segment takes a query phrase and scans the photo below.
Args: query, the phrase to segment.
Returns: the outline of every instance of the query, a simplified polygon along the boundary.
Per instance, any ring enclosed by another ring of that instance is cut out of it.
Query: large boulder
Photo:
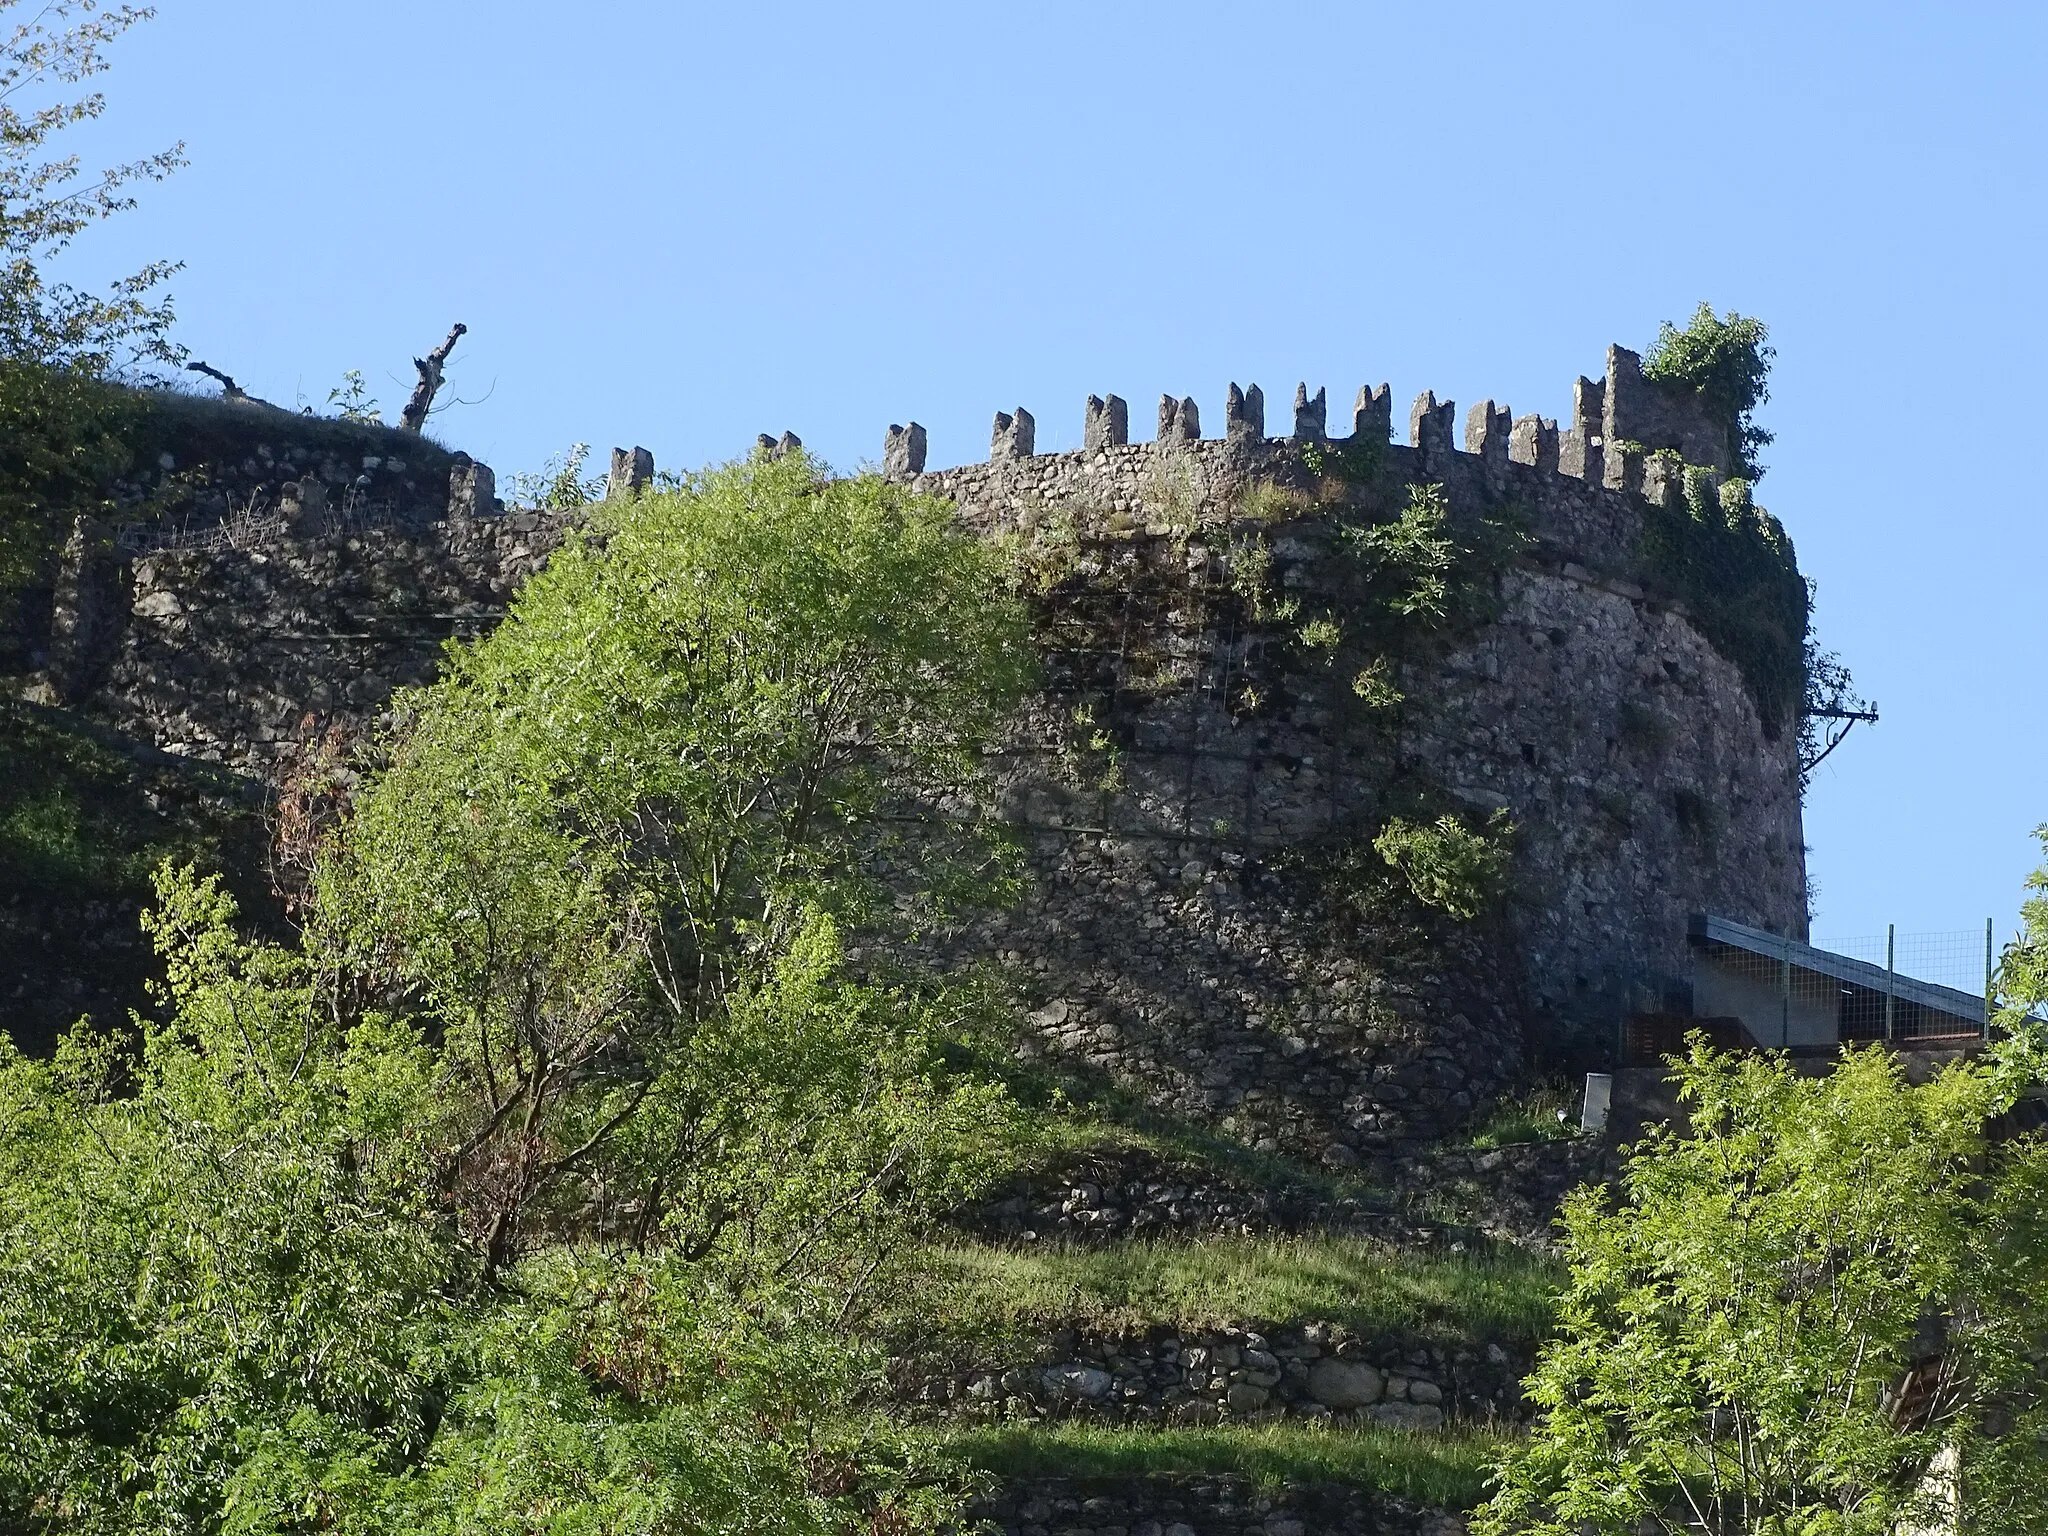
[[[1327,1358],[1316,1361],[1309,1371],[1308,1384],[1310,1395],[1319,1403],[1333,1409],[1349,1409],[1376,1403],[1384,1392],[1385,1380],[1381,1372],[1364,1362]]]

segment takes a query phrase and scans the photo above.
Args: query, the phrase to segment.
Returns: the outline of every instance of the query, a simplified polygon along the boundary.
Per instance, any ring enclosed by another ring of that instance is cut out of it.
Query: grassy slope
[[[1331,1321],[1368,1335],[1407,1330],[1446,1343],[1497,1340],[1534,1344],[1547,1333],[1561,1270],[1548,1259],[1503,1247],[1463,1253],[1400,1249],[1355,1236],[1308,1235],[1215,1239],[1195,1242],[1137,1241],[1096,1248],[1020,1249],[961,1243],[924,1249],[896,1326],[932,1338],[1015,1342],[1063,1325],[1108,1330],[1157,1322],[1193,1328],[1247,1322]]]

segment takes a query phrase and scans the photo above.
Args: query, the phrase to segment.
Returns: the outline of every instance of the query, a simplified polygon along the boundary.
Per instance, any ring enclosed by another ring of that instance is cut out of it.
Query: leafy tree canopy
[[[2027,935],[2007,955],[2005,1037],[1997,1048],[1915,1085],[1883,1049],[1848,1050],[1829,1076],[1804,1076],[1784,1057],[1719,1055],[1700,1043],[1675,1067],[1688,1126],[1655,1130],[1632,1155],[1618,1206],[1601,1190],[1580,1191],[1565,1207],[1565,1251],[1572,1270],[1558,1337],[1544,1350],[1529,1389],[1545,1415],[1535,1434],[1500,1467],[1498,1490],[1474,1526],[1482,1536],[1713,1530],[1749,1536],[1881,1536],[1911,1528],[1970,1531],[2048,1531],[2048,1378],[2048,1146],[2037,1133],[1999,1138],[2000,1117],[2044,1077],[2044,1025],[2031,1012],[2048,992],[2048,898],[2029,902]]]
[[[247,942],[218,886],[166,868],[150,927],[168,964],[167,1023],[139,1022],[135,1047],[75,1032],[50,1064],[0,1048],[0,1530],[201,1532],[760,1531],[925,1530],[956,1514],[962,1483],[931,1445],[868,1408],[882,1363],[846,1329],[894,1243],[982,1181],[1015,1124],[1005,1093],[967,1070],[989,1000],[924,981],[885,986],[850,976],[841,935],[924,919],[997,854],[973,815],[979,750],[1026,673],[1022,624],[991,555],[935,506],[872,479],[833,483],[793,458],[713,470],[675,493],[602,509],[487,640],[452,651],[446,680],[405,699],[376,760],[328,759],[286,802],[304,938],[295,948]]]
[[[132,188],[137,182],[161,179],[183,164],[182,144],[87,176],[77,155],[57,155],[51,142],[66,128],[100,117],[106,104],[101,93],[67,91],[108,68],[107,47],[127,29],[154,16],[153,7],[106,6],[99,0],[48,0],[32,7],[0,39],[0,357],[98,376],[128,362],[171,361],[176,353],[167,338],[172,316],[169,302],[154,295],[177,265],[154,262],[97,295],[46,278],[44,266],[94,223],[133,206]],[[22,0],[0,0],[0,13],[23,10]]]

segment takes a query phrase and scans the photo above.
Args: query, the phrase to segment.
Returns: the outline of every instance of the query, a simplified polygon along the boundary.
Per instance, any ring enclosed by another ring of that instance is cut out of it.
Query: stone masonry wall
[[[1504,922],[1436,933],[1422,963],[1394,964],[1300,872],[1303,854],[1355,843],[1382,809],[1386,754],[1336,678],[1304,664],[1277,631],[1199,593],[1228,585],[1234,548],[1253,530],[1269,544],[1276,587],[1305,604],[1343,602],[1330,520],[1320,516],[1302,448],[1322,444],[1322,411],[1299,392],[1294,439],[1266,438],[1258,391],[1232,391],[1224,440],[1197,438],[1193,402],[1164,400],[1155,443],[1121,441],[1122,402],[1090,400],[1081,452],[1035,456],[1029,412],[999,415],[989,463],[923,473],[920,429],[891,429],[887,470],[958,505],[966,522],[992,536],[1070,545],[1078,584],[1099,589],[1093,616],[1043,615],[1049,690],[1017,723],[998,773],[1005,816],[1024,829],[1037,884],[1025,906],[970,935],[969,949],[1002,954],[1034,995],[1035,1049],[1251,1139],[1351,1165],[1448,1130],[1525,1064],[1528,1047],[1602,1057],[1627,1012],[1683,1005],[1690,913],[1734,911],[1775,932],[1803,932],[1805,886],[1795,725],[1762,718],[1738,668],[1707,642],[1681,603],[1654,596],[1643,514],[1681,494],[1674,465],[1602,440],[1603,419],[1646,387],[1631,355],[1614,348],[1604,386],[1581,381],[1573,430],[1483,404],[1470,414],[1465,452],[1450,443],[1450,404],[1418,400],[1408,447],[1386,445],[1387,391],[1361,391],[1356,420],[1382,506],[1411,484],[1441,484],[1463,525],[1500,517],[1524,527],[1530,542],[1501,580],[1491,621],[1402,677],[1398,771],[1432,781],[1476,813],[1504,807],[1515,822],[1515,890]],[[1115,738],[1112,790],[1076,738],[1101,725]],[[1277,522],[1260,488],[1297,493]],[[1684,418],[1682,401],[1636,417]]]
[[[1416,1337],[1361,1338],[1340,1324],[1311,1320],[1277,1326],[1258,1324],[1202,1328],[1149,1325],[1108,1333],[1070,1328],[1057,1331],[1030,1356],[1010,1360],[903,1358],[891,1370],[899,1400],[925,1416],[989,1423],[1070,1420],[1129,1427],[1271,1422],[1286,1419],[1410,1430],[1434,1430],[1449,1424],[1514,1424],[1529,1417],[1519,1383],[1535,1366],[1527,1343],[1490,1341],[1448,1346]]]
[[[1467,1527],[1460,1516],[1350,1485],[1291,1485],[1283,1490],[1262,1489],[1244,1478],[1221,1476],[1099,1478],[1034,1478],[1013,1480],[970,1512],[1007,1536],[1464,1536]]]
[[[517,585],[542,564],[560,538],[561,520],[525,511],[498,518],[335,530],[280,531],[258,548],[235,551],[167,550],[146,555],[133,562],[126,630],[94,707],[101,717],[168,750],[266,778],[293,742],[327,720],[374,721],[395,689],[431,680],[445,640],[478,634],[498,620]]]
[[[1202,439],[1194,401],[1162,402],[1160,441],[1131,444],[1121,401],[1090,401],[1083,451],[1037,456],[1029,412],[998,416],[990,463],[925,473],[921,428],[891,429],[884,472],[957,504],[966,525],[1064,563],[1037,603],[1047,685],[1019,714],[993,765],[1003,811],[1021,830],[1034,880],[1025,903],[957,937],[956,952],[1000,956],[1030,993],[1029,1050],[1244,1137],[1342,1165],[1376,1162],[1451,1130],[1560,1041],[1597,1055],[1628,1010],[1664,1006],[1686,971],[1686,918],[1704,909],[1795,936],[1803,930],[1804,876],[1794,729],[1767,729],[1738,672],[1645,569],[1644,512],[1680,493],[1673,465],[1601,436],[1649,387],[1618,348],[1602,384],[1579,381],[1570,428],[1481,403],[1456,449],[1449,403],[1417,401],[1407,446],[1390,445],[1387,391],[1362,392],[1351,440],[1327,444],[1321,400],[1300,392],[1293,438],[1266,437],[1259,391],[1231,391],[1224,439]],[[281,476],[271,520],[163,549],[135,539],[113,577],[112,621],[74,625],[100,652],[73,659],[89,711],[170,751],[266,776],[311,719],[373,719],[393,688],[431,677],[443,640],[485,628],[561,537],[561,516],[498,511],[486,470],[458,456],[425,482],[417,466],[315,464],[284,445],[242,467]],[[1316,611],[1348,602],[1334,523],[1304,449],[1350,453],[1366,499],[1396,506],[1410,484],[1441,484],[1461,527],[1500,517],[1525,529],[1529,541],[1499,577],[1487,618],[1425,656],[1406,658],[1393,734],[1237,594],[1248,537],[1270,550],[1272,589]],[[1357,848],[1386,814],[1388,765],[1477,813],[1505,806],[1516,824],[1513,897],[1496,916],[1410,935],[1406,949],[1334,895],[1316,860]],[[372,517],[325,482],[382,477],[395,488]],[[1691,429],[1681,400],[1634,416]]]

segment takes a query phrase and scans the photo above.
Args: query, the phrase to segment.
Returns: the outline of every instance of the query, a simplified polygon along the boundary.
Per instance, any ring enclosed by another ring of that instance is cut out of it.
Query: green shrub
[[[1755,458],[1756,451],[1773,440],[1773,435],[1755,424],[1753,411],[1768,399],[1768,374],[1775,352],[1768,344],[1768,328],[1763,321],[1731,311],[1718,318],[1709,304],[1702,302],[1684,329],[1665,322],[1643,361],[1643,376],[1659,383],[1693,391],[1714,416],[1727,424],[1742,476],[1754,481],[1763,473]]]
[[[1464,921],[1475,917],[1506,889],[1514,828],[1505,810],[1496,810],[1478,830],[1469,828],[1455,816],[1445,814],[1432,823],[1420,824],[1395,816],[1372,842],[1375,850],[1389,867],[1400,873],[1418,900]]]

